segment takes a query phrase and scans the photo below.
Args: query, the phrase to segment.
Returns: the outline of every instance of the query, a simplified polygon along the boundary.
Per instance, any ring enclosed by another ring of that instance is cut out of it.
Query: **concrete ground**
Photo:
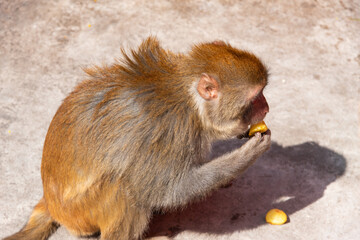
[[[272,148],[228,188],[218,190],[205,200],[191,205],[186,210],[155,216],[151,224],[148,236],[153,237],[180,239],[253,239],[359,239],[360,231],[360,2],[356,0],[251,1],[247,0],[190,1],[162,0],[155,1],[137,0],[132,1],[78,0],[1,0],[0,6],[0,239],[19,230],[26,222],[34,206],[42,195],[40,168],[42,147],[49,123],[62,100],[84,77],[81,67],[112,62],[114,58],[121,56],[120,47],[136,47],[148,34],[157,35],[164,47],[176,51],[188,51],[192,43],[222,39],[237,47],[253,51],[264,60],[271,72],[270,83],[264,92],[271,108],[266,121],[272,132]],[[285,210],[291,221],[281,227],[265,224],[264,217],[268,210],[275,207]],[[214,155],[220,155],[240,145],[241,141],[230,140],[218,143],[214,146]],[[51,240],[76,239],[62,227],[52,236]]]

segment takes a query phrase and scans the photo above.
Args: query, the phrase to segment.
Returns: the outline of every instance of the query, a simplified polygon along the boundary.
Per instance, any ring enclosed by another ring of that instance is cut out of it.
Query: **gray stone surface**
[[[151,224],[149,237],[172,235],[174,239],[260,239],[358,239],[360,232],[360,59],[360,4],[358,0],[278,1],[237,1],[233,0],[205,1],[140,1],[93,1],[1,0],[0,5],[0,233],[0,238],[19,230],[26,222],[34,206],[42,195],[40,171],[42,147],[49,123],[62,100],[84,76],[82,67],[111,62],[120,55],[120,47],[136,47],[148,34],[156,35],[166,48],[176,51],[189,51],[190,44],[222,38],[237,47],[253,51],[262,58],[269,67],[271,72],[270,83],[265,92],[270,106],[270,111],[266,121],[272,132],[273,147],[228,188],[220,189],[203,201],[195,203],[184,210],[154,217]],[[273,226],[265,223],[264,218],[267,211],[275,207],[280,208],[289,214],[290,222],[282,226]],[[242,143],[232,140],[215,144],[214,155],[223,154]],[[50,240],[75,239],[63,228],[59,228]]]

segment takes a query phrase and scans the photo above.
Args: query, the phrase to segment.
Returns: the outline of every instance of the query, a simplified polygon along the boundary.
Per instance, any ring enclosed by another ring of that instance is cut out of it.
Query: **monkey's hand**
[[[259,157],[266,151],[270,148],[271,142],[271,131],[268,129],[266,132],[262,133],[258,132],[245,143],[241,148],[243,148],[243,152],[251,158],[255,158],[255,159]]]

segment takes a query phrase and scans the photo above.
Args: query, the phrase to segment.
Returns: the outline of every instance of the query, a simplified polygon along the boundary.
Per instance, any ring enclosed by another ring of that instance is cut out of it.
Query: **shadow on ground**
[[[255,228],[265,223],[264,217],[267,211],[274,207],[284,210],[291,219],[291,215],[321,198],[327,186],[345,173],[347,163],[344,157],[329,149],[320,146],[316,143],[310,142],[288,147],[283,147],[273,142],[270,150],[261,158],[243,175],[234,181],[231,187],[220,189],[204,200],[191,205],[184,210],[161,214],[156,214],[151,222],[147,237],[164,236],[173,236],[184,230],[189,230],[197,232],[204,232],[217,234],[230,233],[235,231]],[[213,148],[215,153],[213,158],[239,147],[244,142],[237,140],[229,140],[216,143]]]

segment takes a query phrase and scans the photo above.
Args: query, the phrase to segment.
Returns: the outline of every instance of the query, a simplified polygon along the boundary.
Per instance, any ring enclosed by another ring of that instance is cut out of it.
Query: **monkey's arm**
[[[256,159],[267,150],[269,149],[271,141],[271,134],[269,130],[263,136],[259,133],[247,141],[241,148],[237,149],[232,152],[219,157],[198,167],[193,168],[180,178],[176,183],[172,192],[167,194],[166,199],[167,205],[172,206],[184,205],[198,196],[204,196],[213,190],[227,183],[242,173],[255,162]]]

